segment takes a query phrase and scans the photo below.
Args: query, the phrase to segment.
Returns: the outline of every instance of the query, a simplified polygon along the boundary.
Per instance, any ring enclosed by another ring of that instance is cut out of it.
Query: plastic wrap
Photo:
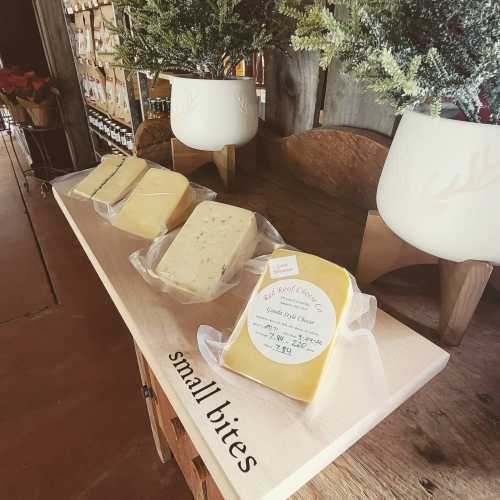
[[[50,181],[50,185],[55,186],[61,183],[71,179],[83,180],[86,176],[92,172],[96,167],[90,167],[90,168],[82,170],[72,172],[59,176],[55,178]],[[64,194],[70,197],[74,197],[72,194],[72,188]],[[81,198],[76,197],[80,200]]]
[[[333,337],[331,350],[320,379],[320,384],[313,401],[307,404],[296,400],[263,385],[261,381],[243,376],[224,367],[222,363],[223,356],[239,332],[234,331],[242,313],[246,314],[257,291],[257,286],[250,297],[244,301],[233,331],[222,332],[208,325],[199,326],[197,336],[200,353],[207,363],[216,374],[245,394],[259,402],[287,407],[287,411],[295,411],[302,417],[314,417],[316,409],[321,408],[321,402],[326,398],[334,398],[339,408],[350,407],[357,417],[362,418],[378,402],[387,396],[388,392],[383,365],[373,332],[376,320],[377,306],[375,297],[362,293],[357,286],[355,278],[350,276],[352,291],[352,296],[349,307],[344,314],[343,321],[339,324]],[[247,270],[256,273],[263,272],[266,266],[266,257],[248,263]]]
[[[113,205],[93,200],[94,209],[100,216],[111,222],[113,218],[117,216],[130,197],[130,195],[140,179],[139,179],[133,183],[124,198],[115,204]],[[187,213],[193,210],[195,206],[203,201],[214,200],[217,196],[216,192],[204,186],[191,182],[189,182],[190,188]],[[168,195],[171,193],[165,192],[151,194],[147,196],[163,196]],[[171,230],[165,225],[162,229],[160,235],[167,233]],[[148,162],[152,166],[149,168],[156,168],[166,170],[164,167]]]
[[[154,240],[150,247],[139,250],[130,255],[129,259],[134,267],[149,284],[159,291],[167,293],[180,303],[184,304],[208,302],[214,300],[233,288],[239,283],[241,270],[248,265],[250,270],[259,269],[261,259],[278,247],[284,247],[285,243],[281,236],[268,220],[256,213],[255,215],[258,229],[256,247],[250,260],[245,256],[241,256],[233,262],[230,269],[219,282],[216,291],[208,297],[199,297],[186,290],[179,288],[163,274],[157,272],[158,263],[174,240],[179,230],[159,237]]]
[[[73,178],[78,179],[82,181],[97,168],[97,166],[91,168],[71,173],[58,177],[51,182],[52,186],[56,183],[68,180]],[[69,197],[83,201],[88,201],[92,198],[82,196],[76,192],[74,188],[78,185],[79,181],[65,194]],[[125,161],[126,157],[122,155],[109,154],[102,156],[101,163],[107,160],[117,158],[118,162],[120,157],[122,162],[118,163],[118,168]],[[113,172],[108,178],[107,181],[115,173]]]
[[[138,176],[128,187],[119,201],[113,204],[107,203],[90,198],[82,196],[74,189],[78,182],[66,193],[67,196],[84,201],[91,201],[96,212],[102,217],[112,223],[114,218],[118,215],[123,207],[129,199],[134,189],[149,169],[156,169],[166,171],[170,170],[151,161],[144,160],[147,164],[147,169],[143,174]],[[174,219],[175,226],[171,228],[166,225],[160,227],[156,234],[148,239],[167,233],[186,219],[194,208],[203,201],[216,199],[217,193],[210,189],[190,181],[186,195],[182,200],[182,214]],[[55,183],[67,180],[73,177],[84,180],[96,167],[82,171],[76,172],[59,177],[52,182]],[[101,187],[105,185],[121,167],[122,163],[128,159],[128,157],[122,156],[122,161],[116,170],[110,174],[108,178],[103,182]],[[120,157],[120,155],[104,155],[101,162],[111,159]],[[171,193],[162,192],[161,193],[149,194],[146,196],[159,196],[164,200],[166,195]]]

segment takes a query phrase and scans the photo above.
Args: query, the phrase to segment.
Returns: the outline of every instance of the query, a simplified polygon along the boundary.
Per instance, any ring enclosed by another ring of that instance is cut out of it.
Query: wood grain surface
[[[307,52],[292,52],[288,54],[283,54],[277,50],[270,50],[266,52],[265,68],[266,106],[265,112],[266,121],[275,132],[283,136],[299,133],[314,127],[317,110],[317,102],[319,79],[319,54]]]
[[[404,267],[422,264],[437,264],[439,259],[416,248],[403,241],[394,233],[389,228],[384,222],[376,209],[368,212],[364,235],[359,257],[356,276],[360,284],[370,284],[381,276],[387,273]]]
[[[328,68],[324,101],[323,126],[345,126],[369,129],[392,137],[395,118],[394,111],[390,106],[378,103],[375,94],[364,89],[361,84],[342,71],[340,62],[334,59]],[[348,14],[348,6],[335,6],[335,16],[340,19],[344,19]]]
[[[445,371],[437,377],[305,486],[290,498],[294,500],[396,499],[493,500],[500,498],[500,371],[497,366],[500,355],[500,309],[497,294],[485,293],[460,347],[451,348],[451,358]],[[238,192],[220,194],[220,200],[244,205],[265,214],[291,244],[346,266],[354,273],[362,240],[366,211],[341,202],[319,190],[304,185],[282,167],[262,164],[257,176],[237,175]],[[424,265],[396,271],[381,278],[366,290],[376,295],[380,307],[436,343],[441,344],[438,332],[440,304],[439,275],[435,266]],[[210,167],[195,174],[195,180],[218,190],[221,185]]]
[[[171,458],[171,450],[162,442],[158,418],[154,410],[154,404],[151,397],[145,397],[145,401],[153,438],[156,449],[162,463],[168,462]],[[149,372],[149,368],[142,355],[136,343],[133,344],[136,352],[137,362],[142,387],[150,388],[153,385],[152,378]]]
[[[171,149],[171,145],[170,141],[173,136],[169,118],[162,118],[160,119],[149,119],[145,120],[139,125],[135,135],[134,142],[137,156],[154,162],[164,166],[171,165],[172,160]]]
[[[198,324],[209,324],[223,330],[233,324],[257,277],[248,275],[234,291],[209,304],[183,306],[151,289],[130,266],[127,259],[132,250],[142,247],[145,243],[111,227],[95,213],[91,205],[67,197],[63,194],[79,179],[72,179],[56,186],[55,195],[63,211],[130,330],[136,342],[211,474],[225,497],[247,499],[270,498],[284,498],[300,487],[440,371],[447,362],[447,354],[382,312],[378,313],[375,335],[387,381],[388,395],[373,400],[368,404],[361,398],[355,406],[350,403],[351,391],[348,379],[344,382],[345,392],[331,399],[323,398],[320,404],[307,407],[269,391],[262,392],[251,382],[238,378],[243,389],[210,368],[199,354],[195,336]],[[239,437],[257,457],[261,467],[255,467],[252,474],[242,474],[202,411],[169,359],[170,355],[178,350],[183,352],[197,375],[205,381],[213,379],[232,406],[231,412],[226,410],[226,418],[239,416]]]
[[[348,127],[318,128],[283,138],[274,133],[266,126],[262,125],[259,132],[259,145],[261,152],[261,159],[268,164],[279,166],[289,171],[305,184],[319,189],[335,198],[368,210],[376,208],[376,192],[378,183],[390,144],[390,139],[374,132]]]
[[[467,261],[459,263],[441,260],[440,264],[441,284],[441,312],[439,329],[444,341],[450,345],[459,345],[463,337],[491,275],[493,267],[490,263],[475,261]]]

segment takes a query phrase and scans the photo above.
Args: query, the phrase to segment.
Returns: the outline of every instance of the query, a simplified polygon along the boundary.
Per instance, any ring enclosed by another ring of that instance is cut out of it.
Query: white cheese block
[[[109,155],[88,175],[73,188],[72,193],[80,197],[88,199],[92,197],[106,182],[118,169],[124,160],[124,157],[120,155]]]
[[[232,277],[254,253],[258,239],[257,223],[254,213],[245,209],[212,201],[204,201],[197,206],[156,267],[156,272],[175,287],[192,295],[201,300],[209,300],[216,295],[222,280],[227,283]]]
[[[128,157],[122,164],[114,174],[109,179],[92,197],[93,200],[110,205],[113,205],[123,198],[130,190],[132,186],[145,172],[148,168],[147,162],[143,159],[135,157]]]
[[[194,194],[186,177],[179,173],[170,170],[153,168],[148,170],[131,193],[118,214],[110,222],[117,228],[147,239],[153,239],[167,229],[171,230],[186,220],[193,202]]]

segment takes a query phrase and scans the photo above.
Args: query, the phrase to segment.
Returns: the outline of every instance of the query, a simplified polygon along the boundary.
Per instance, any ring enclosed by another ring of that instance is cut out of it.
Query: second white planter
[[[233,145],[240,146],[249,142],[256,135],[258,126],[258,110],[255,84],[253,78],[239,78],[224,80],[211,80],[197,79],[181,76],[174,76],[169,78],[172,85],[171,106],[171,126],[174,134],[182,143],[194,149],[209,151],[221,150],[225,145]]]
[[[413,112],[405,112],[393,141],[379,183],[377,195],[377,205],[384,222],[401,238],[415,247],[437,257],[456,262],[478,260],[500,264],[500,126],[472,123],[442,118],[436,118]]]

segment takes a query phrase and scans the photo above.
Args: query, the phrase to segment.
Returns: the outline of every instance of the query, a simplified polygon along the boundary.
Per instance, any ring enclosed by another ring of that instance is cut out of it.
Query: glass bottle
[[[134,147],[133,140],[133,136],[132,132],[127,132],[127,149],[132,152],[133,150],[133,145]]]

